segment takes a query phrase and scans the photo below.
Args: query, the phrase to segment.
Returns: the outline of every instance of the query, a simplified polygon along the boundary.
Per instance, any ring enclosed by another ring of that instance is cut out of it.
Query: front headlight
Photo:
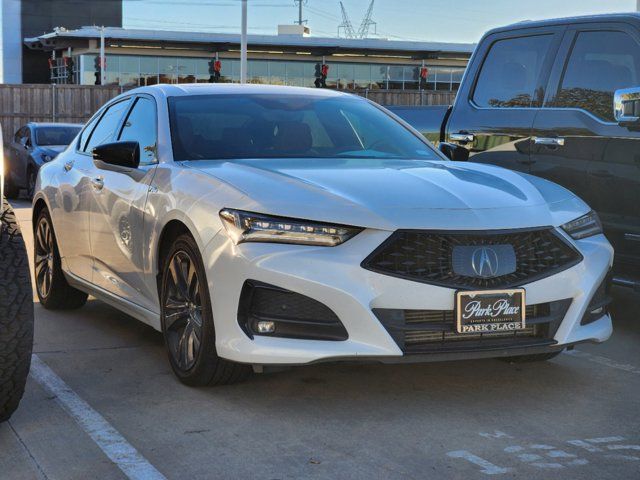
[[[598,216],[593,210],[591,212],[567,223],[560,227],[573,238],[577,240],[602,233],[602,225]]]
[[[222,209],[219,214],[225,229],[235,244],[246,242],[264,242],[324,246],[335,246],[345,242],[360,232],[361,228],[338,225],[334,225],[304,220],[283,218],[229,209]]]

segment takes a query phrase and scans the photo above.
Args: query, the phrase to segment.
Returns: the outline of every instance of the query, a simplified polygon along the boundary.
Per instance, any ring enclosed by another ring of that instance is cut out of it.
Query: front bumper
[[[555,351],[580,342],[602,342],[612,334],[611,317],[606,312],[600,318],[585,325],[580,324],[592,298],[604,280],[612,264],[613,251],[603,234],[572,242],[585,258],[580,263],[554,275],[525,285],[528,304],[539,304],[570,299],[563,319],[554,328],[553,337],[546,342],[495,345],[455,351],[444,351],[406,355],[373,311],[383,309],[424,310],[454,310],[455,289],[410,281],[373,272],[360,267],[361,262],[389,236],[391,232],[368,229],[340,246],[330,248],[275,244],[246,243],[236,246],[222,233],[218,234],[203,252],[212,302],[216,334],[216,349],[221,357],[238,362],[261,365],[292,365],[331,360],[420,361],[491,357]],[[238,322],[238,312],[242,288],[248,279],[273,285],[307,296],[325,305],[335,313],[348,332],[348,339],[341,341],[310,340],[247,335]]]

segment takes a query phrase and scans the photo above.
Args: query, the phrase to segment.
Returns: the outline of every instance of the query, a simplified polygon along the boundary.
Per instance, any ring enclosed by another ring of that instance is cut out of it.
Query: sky
[[[637,7],[636,0],[452,0],[445,1],[426,0],[375,0],[372,19],[377,22],[377,36],[394,40],[437,41],[474,43],[490,28],[520,21],[567,16],[614,12],[635,11]],[[136,28],[237,33],[240,27],[240,0],[124,0],[123,21],[125,27]],[[248,33],[263,34],[275,34],[278,24],[292,23],[299,14],[293,0],[248,0]],[[307,20],[313,36],[336,36],[338,26],[341,22],[340,4],[338,0],[306,0],[303,10],[303,18]],[[353,26],[357,30],[371,0],[342,0]]]

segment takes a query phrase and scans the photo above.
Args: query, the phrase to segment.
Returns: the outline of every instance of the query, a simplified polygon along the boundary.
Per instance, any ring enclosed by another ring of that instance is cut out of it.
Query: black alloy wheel
[[[194,366],[202,344],[202,302],[200,294],[200,280],[193,261],[187,252],[180,250],[173,254],[168,265],[169,274],[167,281],[164,302],[164,323],[169,351],[174,361],[182,371],[188,371]]]
[[[41,298],[48,298],[51,292],[51,287],[53,282],[54,260],[54,248],[52,230],[49,222],[49,218],[45,216],[41,216],[36,229],[35,242],[35,272],[37,292]]]
[[[161,323],[170,364],[175,374],[182,383],[192,386],[219,385],[227,385],[245,380],[251,374],[251,368],[247,365],[232,362],[219,357],[216,350],[216,339],[209,288],[204,265],[197,244],[191,235],[184,233],[175,239],[166,253],[162,266],[160,290]]]

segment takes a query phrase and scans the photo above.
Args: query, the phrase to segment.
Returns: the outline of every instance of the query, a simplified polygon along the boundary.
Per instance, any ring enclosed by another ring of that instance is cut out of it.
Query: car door
[[[634,27],[622,23],[589,23],[572,26],[567,30],[550,78],[547,97],[534,122],[532,137],[532,173],[565,186],[586,201],[601,217],[608,238],[616,250],[616,270],[634,271],[640,279],[640,131],[638,127],[621,125],[615,121],[613,109],[613,97],[615,90],[640,86],[640,36]]]
[[[463,145],[469,150],[472,161],[493,164],[516,170],[529,171],[529,138],[535,114],[542,102],[547,77],[564,27],[543,27],[534,29],[521,29],[495,33],[485,37],[474,54],[449,119],[445,137],[446,141]]]
[[[9,174],[11,182],[18,187],[22,187],[24,181],[22,172],[24,169],[25,161],[26,144],[28,128],[27,126],[23,126],[17,131],[9,145],[8,152],[7,171]]]
[[[143,236],[144,212],[148,191],[156,170],[157,118],[155,99],[146,95],[139,95],[134,98],[122,122],[111,141],[137,141],[140,146],[140,167],[136,169],[122,168],[100,162],[95,173],[91,219],[91,242],[94,255],[94,284],[113,294],[153,311],[157,311],[157,305],[151,300],[158,295],[148,290],[150,282],[145,282],[143,259],[143,245],[146,240]]]

